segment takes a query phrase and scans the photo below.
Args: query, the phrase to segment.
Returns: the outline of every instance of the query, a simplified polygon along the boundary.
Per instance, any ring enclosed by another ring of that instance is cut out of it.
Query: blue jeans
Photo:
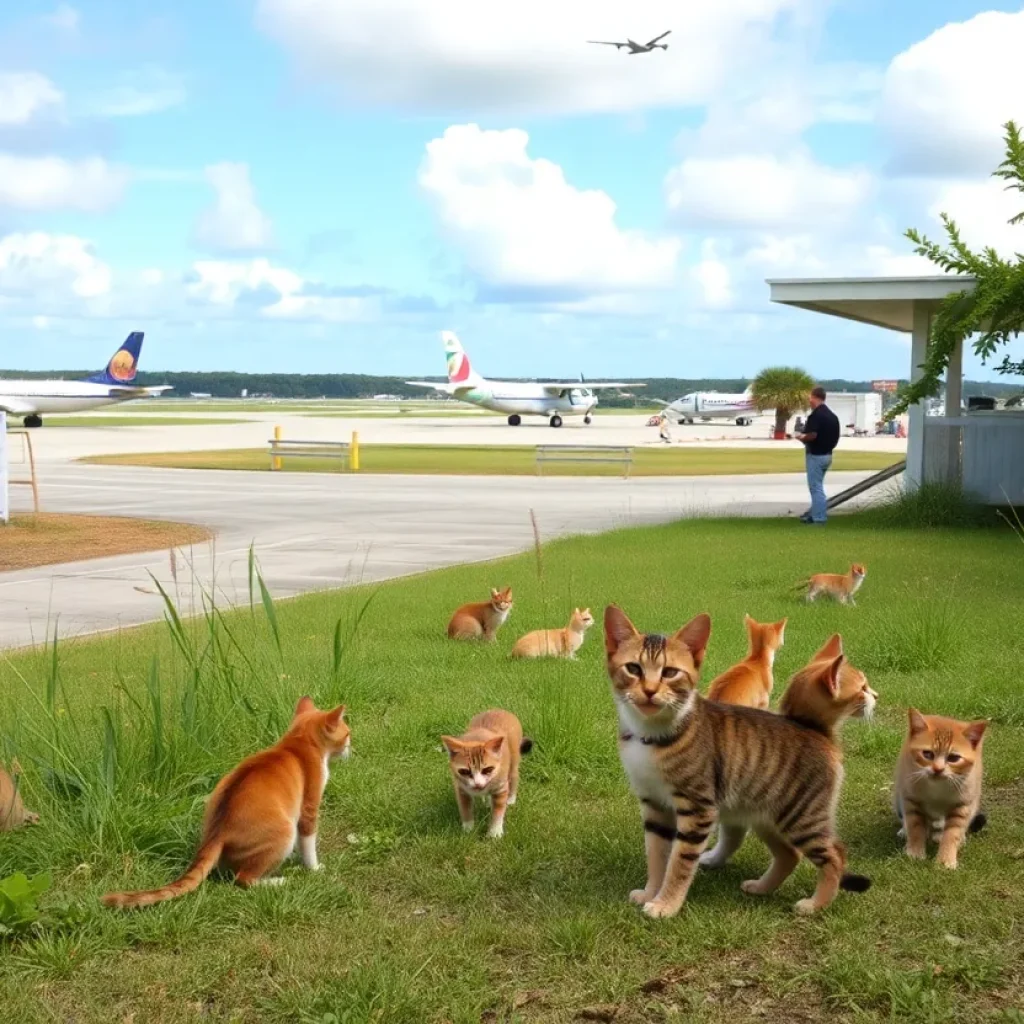
[[[825,476],[832,463],[832,455],[814,455],[806,452],[805,456],[807,480],[811,498],[811,506],[810,517],[813,522],[824,523],[827,518],[827,500],[823,485]]]

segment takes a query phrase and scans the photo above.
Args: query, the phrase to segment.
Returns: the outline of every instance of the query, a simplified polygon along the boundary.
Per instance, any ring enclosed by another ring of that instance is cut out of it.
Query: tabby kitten
[[[978,831],[985,823],[985,816],[979,813],[982,791],[982,743],[988,723],[982,720],[967,723],[937,716],[925,716],[912,707],[908,712],[909,728],[897,765],[894,793],[894,809],[904,826],[907,856],[924,859],[929,830],[938,843],[937,864],[954,870],[958,863],[958,852],[968,833]]]
[[[508,617],[513,605],[511,587],[507,587],[503,590],[492,589],[490,601],[466,604],[455,611],[447,627],[447,637],[454,639],[475,639],[482,638],[489,642],[494,642],[497,631]]]
[[[811,604],[820,594],[826,594],[841,603],[855,606],[854,595],[861,586],[866,575],[866,567],[862,564],[854,563],[847,574],[837,574],[821,573],[812,575],[809,579],[798,584],[799,588],[807,587],[806,601]]]
[[[712,680],[708,692],[708,699],[726,703],[767,709],[773,686],[773,665],[777,651],[784,643],[784,635],[787,619],[772,623],[758,623],[746,614],[744,620],[749,639],[748,654],[743,660]]]
[[[511,653],[513,658],[562,657],[575,660],[577,652],[584,642],[586,632],[595,622],[589,608],[584,609],[574,608],[568,626],[560,629],[536,630],[526,634],[517,640]]]
[[[532,740],[524,739],[520,721],[511,713],[497,708],[474,716],[462,737],[442,736],[442,742],[449,752],[449,764],[463,829],[470,832],[474,826],[474,798],[490,796],[492,813],[488,836],[498,838],[502,837],[506,809],[517,801],[520,756],[532,750]]]
[[[753,828],[773,852],[773,862],[762,878],[742,883],[745,893],[770,894],[783,883],[804,855],[818,868],[818,884],[812,897],[798,901],[794,910],[807,915],[830,905],[840,888],[863,892],[871,882],[862,876],[844,874],[847,853],[835,834],[834,813],[842,778],[840,750],[826,737],[770,712],[707,701],[695,688],[711,630],[710,616],[701,613],[670,637],[640,633],[616,605],[605,610],[606,661],[620,722],[619,753],[633,791],[642,803],[648,871],[646,887],[629,895],[652,918],[670,917],[681,909],[714,822],[721,821],[723,835]]]

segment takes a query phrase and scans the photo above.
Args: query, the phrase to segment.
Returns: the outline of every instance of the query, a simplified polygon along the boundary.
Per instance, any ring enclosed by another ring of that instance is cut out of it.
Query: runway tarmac
[[[39,466],[44,510],[155,518],[201,523],[217,531],[216,542],[178,557],[178,583],[173,582],[169,552],[124,556],[0,574],[0,647],[23,646],[53,635],[55,618],[62,638],[160,619],[164,610],[148,573],[163,582],[186,609],[197,603],[200,589],[215,586],[222,600],[247,602],[247,552],[253,543],[269,587],[275,597],[399,576],[462,562],[489,559],[527,549],[532,542],[529,512],[535,510],[543,539],[636,524],[663,522],[694,514],[781,515],[807,507],[806,483],[802,475],[618,479],[600,478],[470,477],[243,473],[78,465],[67,462],[67,453],[81,444],[75,428],[38,430],[39,449],[65,453]],[[831,473],[827,487],[832,494],[869,474]],[[210,444],[220,444],[219,429],[139,428],[154,432],[196,430]],[[14,510],[27,508],[28,488],[12,489]],[[122,450],[122,433],[135,428],[116,428],[111,450]],[[148,450],[168,450],[159,440]],[[191,444],[206,448],[198,436]]]

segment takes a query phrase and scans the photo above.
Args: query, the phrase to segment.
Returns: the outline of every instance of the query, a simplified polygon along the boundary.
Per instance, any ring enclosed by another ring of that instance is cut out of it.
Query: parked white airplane
[[[42,425],[42,414],[76,412],[143,397],[151,397],[172,389],[170,385],[151,387],[139,387],[131,386],[137,375],[137,366],[145,332],[132,332],[111,358],[103,371],[79,381],[23,379],[0,379],[0,409],[10,415],[22,417],[25,427],[38,427]]]
[[[750,387],[744,393],[738,394],[711,392],[695,392],[687,394],[666,406],[666,411],[670,414],[677,416],[680,424],[691,424],[698,418],[707,421],[724,418],[734,419],[738,426],[750,426],[757,412],[751,394]]]
[[[601,45],[614,45],[617,49],[628,48],[630,55],[642,53],[651,52],[656,48],[660,48],[667,51],[669,44],[660,42],[671,33],[670,29],[657,37],[646,43],[637,43],[630,39],[624,42],[602,41],[587,40],[588,44]]]
[[[446,330],[442,334],[448,370],[448,384],[422,381],[406,381],[409,385],[434,389],[459,400],[491,410],[508,414],[508,425],[519,426],[523,415],[547,416],[552,427],[562,427],[562,415],[582,415],[584,423],[591,423],[593,410],[598,404],[598,397],[594,392],[599,389],[637,387],[645,385],[608,382],[577,384],[570,382],[517,382],[486,379],[475,372],[457,336]]]

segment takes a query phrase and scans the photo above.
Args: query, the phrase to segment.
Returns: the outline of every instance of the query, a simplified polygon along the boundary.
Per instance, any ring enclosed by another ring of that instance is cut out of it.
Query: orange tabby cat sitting
[[[954,870],[958,863],[958,852],[968,832],[977,832],[985,823],[985,816],[979,812],[982,792],[982,743],[988,722],[981,720],[967,723],[937,716],[925,716],[912,707],[908,712],[909,728],[897,765],[894,793],[894,810],[903,823],[907,855],[916,859],[924,859],[929,831],[938,843],[937,864]]]
[[[586,632],[595,622],[589,608],[584,609],[574,608],[568,626],[564,628],[532,631],[518,639],[512,650],[512,658],[562,657],[575,660],[577,652],[584,642]]]
[[[274,746],[249,757],[218,783],[207,803],[201,845],[190,867],[177,881],[152,891],[109,893],[101,898],[108,907],[137,908],[168,900],[195,890],[219,863],[233,870],[240,885],[281,884],[285,879],[264,877],[277,868],[298,845],[305,868],[319,870],[316,841],[319,806],[328,778],[328,761],[337,756],[347,757],[350,750],[350,728],[343,718],[344,705],[330,711],[318,711],[308,695],[298,702],[291,725],[282,739]]]
[[[746,614],[744,620],[749,639],[749,650],[746,658],[712,680],[708,693],[708,699],[725,703],[767,709],[773,686],[773,665],[777,650],[783,646],[786,618],[774,623],[759,623]]]
[[[866,567],[859,563],[854,563],[847,574],[832,574],[826,573],[814,574],[807,580],[797,584],[798,588],[807,588],[806,599],[809,604],[822,594],[825,594],[844,604],[855,605],[854,595],[860,587],[866,575]]]
[[[0,832],[16,830],[27,824],[39,824],[39,814],[26,809],[21,797],[19,783],[20,769],[16,762],[12,764],[12,774],[9,774],[0,764]]]
[[[490,797],[492,810],[488,836],[499,839],[503,834],[506,808],[516,803],[518,789],[520,756],[532,750],[532,740],[524,739],[520,721],[511,713],[497,708],[474,716],[462,737],[442,736],[442,742],[449,752],[449,764],[463,829],[470,832],[474,826],[473,798]]]
[[[447,627],[447,637],[454,639],[482,639],[493,643],[498,629],[506,621],[513,606],[511,586],[502,590],[492,589],[490,601],[466,604],[456,610]]]

